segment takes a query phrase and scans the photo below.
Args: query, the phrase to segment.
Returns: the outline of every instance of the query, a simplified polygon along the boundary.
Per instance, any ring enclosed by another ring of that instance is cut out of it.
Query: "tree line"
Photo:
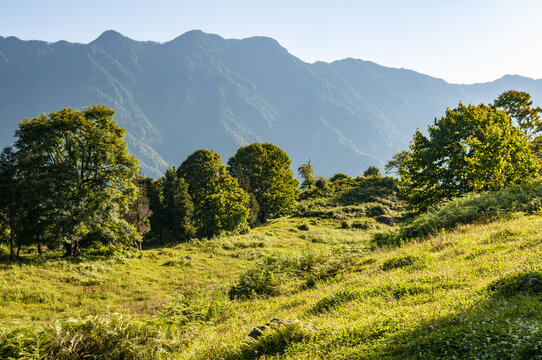
[[[16,140],[13,146],[4,148],[0,156],[0,234],[9,244],[11,258],[16,258],[22,246],[36,246],[40,254],[44,245],[51,249],[64,248],[66,256],[77,256],[82,248],[95,244],[141,246],[142,240],[162,244],[187,241],[195,237],[208,238],[224,233],[239,233],[267,220],[292,213],[299,193],[315,187],[325,189],[323,177],[315,177],[311,161],[297,168],[303,181],[300,187],[290,168],[291,161],[283,150],[270,143],[256,143],[241,147],[224,165],[219,154],[211,150],[196,150],[177,167],[169,167],[160,179],[155,180],[139,175],[138,159],[128,153],[124,131],[113,119],[115,111],[103,105],[95,105],[81,111],[68,108],[22,121],[15,134]],[[386,164],[386,171],[398,174],[400,195],[413,212],[426,212],[445,201],[469,192],[497,190],[515,183],[540,180],[542,149],[542,125],[539,114],[542,109],[533,107],[530,95],[524,92],[511,90],[502,94],[490,105],[459,105],[429,126],[426,135],[418,130],[414,135],[409,148],[398,153]],[[364,176],[380,176],[380,170],[372,165],[364,172]]]
[[[446,201],[467,193],[485,191],[498,190],[513,184],[540,180],[542,152],[542,123],[540,119],[541,107],[534,107],[530,95],[526,92],[512,90],[502,93],[492,104],[466,105],[460,103],[455,109],[447,109],[444,117],[435,120],[433,125],[429,126],[426,135],[418,130],[411,141],[409,149],[396,153],[386,166],[387,172],[395,172],[400,178],[400,193],[411,210],[417,212],[425,212]]]
[[[194,237],[211,237],[226,232],[236,233],[248,230],[250,226],[292,212],[299,192],[298,183],[290,169],[290,159],[283,150],[270,143],[256,143],[242,147],[229,159],[227,167],[221,163],[221,155],[211,150],[197,150],[177,167],[168,168],[160,179],[154,180],[140,176],[137,158],[129,154],[124,137],[125,131],[117,125],[113,118],[115,111],[103,105],[94,105],[81,112],[68,108],[22,121],[15,134],[16,140],[13,147],[6,147],[0,155],[0,223],[2,234],[8,239],[11,259],[18,257],[21,246],[36,246],[41,254],[43,245],[50,249],[64,248],[66,256],[78,256],[81,248],[97,244],[106,245],[127,245],[141,248],[142,239],[162,243],[186,241]]]

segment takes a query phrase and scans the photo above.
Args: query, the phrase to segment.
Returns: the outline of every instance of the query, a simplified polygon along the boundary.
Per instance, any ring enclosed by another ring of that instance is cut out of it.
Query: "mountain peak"
[[[120,33],[114,30],[106,30],[96,39],[91,43],[96,43],[100,44],[116,42],[124,40],[128,40],[130,39],[126,37]]]

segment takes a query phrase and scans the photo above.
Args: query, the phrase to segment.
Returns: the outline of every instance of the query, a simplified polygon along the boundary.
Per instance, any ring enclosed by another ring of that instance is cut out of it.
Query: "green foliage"
[[[138,170],[137,160],[129,154],[124,139],[125,131],[117,125],[113,119],[114,111],[104,106],[95,105],[83,111],[68,108],[22,121],[15,135],[17,139],[15,143],[14,161],[16,188],[20,190],[17,202],[21,210],[17,217],[17,222],[12,228],[20,244],[45,244],[52,248],[64,243],[68,255],[77,255],[79,251],[79,242],[88,232],[90,227],[107,228],[113,232],[120,228],[128,231],[118,240],[125,240],[125,244],[131,245],[139,240],[139,234],[131,229],[124,217],[128,210],[128,205],[135,199],[136,189],[133,181]]]
[[[366,177],[381,177],[381,173],[379,168],[375,166],[370,166],[363,172],[363,176]]]
[[[16,158],[12,148],[4,148],[0,156],[0,237],[8,243],[10,248],[10,256],[11,260],[15,260],[15,233],[17,232],[16,223],[22,214],[23,210],[18,200],[21,195],[21,188],[18,183],[17,179]]]
[[[294,322],[286,323],[281,321],[276,324],[272,323],[263,331],[263,335],[256,339],[251,339],[241,346],[239,351],[227,356],[226,359],[237,359],[242,360],[247,359],[259,359],[263,356],[272,356],[279,355],[284,352],[289,347],[297,343],[309,340],[312,334],[300,322]]]
[[[160,319],[166,323],[179,325],[192,324],[198,322],[204,322],[219,319],[217,318],[225,317],[230,307],[230,303],[226,293],[220,291],[216,291],[211,294],[205,294],[199,291],[182,294],[177,294],[171,297],[170,301],[160,312]]]
[[[278,295],[281,292],[280,287],[281,283],[275,274],[272,267],[265,263],[262,263],[261,266],[256,266],[249,269],[240,276],[236,284],[230,288],[229,293],[230,299],[249,299],[261,296],[266,297]]]
[[[174,167],[166,169],[162,184],[162,206],[159,213],[162,222],[160,225],[161,235],[168,241],[179,242],[186,241],[193,237],[195,232],[192,222],[192,218],[194,211],[194,206],[191,198],[188,192],[188,186],[183,178],[178,178]]]
[[[411,209],[422,212],[442,202],[466,193],[487,190],[497,190],[509,185],[538,178],[539,164],[530,151],[528,140],[519,128],[513,125],[507,113],[487,105],[465,106],[460,103],[457,108],[446,111],[446,116],[439,119],[428,129],[429,138],[417,131],[410,146],[410,156],[406,158],[402,179],[401,191]]]
[[[300,254],[286,255],[275,255],[269,256],[261,260],[253,267],[248,269],[241,274],[237,282],[230,288],[229,293],[231,299],[249,299],[257,297],[270,297],[285,293],[296,291],[300,289],[313,287],[319,282],[337,276],[339,272],[349,265],[350,258],[343,256],[327,256],[323,254],[307,251]],[[286,284],[288,279],[293,280],[296,285],[292,288],[288,288]]]
[[[242,147],[228,161],[228,170],[234,177],[238,179],[239,184],[248,192],[253,194],[259,206],[259,220],[263,222],[269,219],[288,214],[293,211],[297,197],[299,192],[298,187],[299,183],[294,177],[290,168],[291,162],[288,156],[283,150],[272,144],[268,143],[253,143],[253,144]]]
[[[385,170],[386,174],[393,174],[397,175],[402,178],[407,174],[406,165],[411,155],[410,151],[405,150],[401,150],[393,155],[392,159],[387,162],[385,166]]]
[[[397,245],[404,241],[420,236],[425,236],[436,233],[442,229],[453,228],[461,224],[469,224],[477,221],[490,219],[512,213],[531,213],[538,212],[542,207],[542,183],[514,185],[501,190],[469,194],[444,204],[434,211],[429,213],[419,215],[409,224],[402,226],[399,230],[389,233],[376,234],[374,240],[377,245]]]
[[[160,327],[150,323],[135,321],[118,314],[106,314],[98,316],[91,316],[81,319],[73,319],[58,321],[53,325],[43,328],[29,326],[11,331],[0,333],[0,358],[5,359],[48,359],[52,360],[92,358],[123,359],[155,359],[166,358],[168,353],[179,347],[179,343],[170,339],[166,339]]]
[[[301,185],[301,189],[309,189],[313,186],[315,182],[314,173],[314,168],[310,160],[306,163],[301,165],[298,169],[298,173],[303,179],[303,181]]]
[[[237,181],[227,172],[226,168],[220,161],[220,155],[212,150],[197,150],[186,159],[177,170],[177,175],[185,180],[188,185],[188,193],[193,200],[195,209],[193,217],[198,236],[211,237],[226,231],[231,232],[238,232],[247,228],[247,222],[249,214],[248,206],[250,198],[239,186]]]
[[[496,281],[489,286],[490,290],[502,296],[514,296],[522,294],[535,294],[542,295],[542,270],[536,270],[534,271],[526,271],[518,273],[513,273]]]
[[[510,90],[502,93],[494,102],[494,106],[507,112],[517,123],[522,130],[528,135],[532,135],[542,130],[542,125],[539,113],[542,112],[542,108],[538,107],[534,108],[532,107],[533,103],[530,94],[522,91]]]

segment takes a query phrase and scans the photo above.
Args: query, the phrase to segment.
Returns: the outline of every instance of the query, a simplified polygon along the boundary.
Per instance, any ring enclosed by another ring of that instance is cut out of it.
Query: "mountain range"
[[[275,40],[265,37],[229,39],[195,30],[164,43],[136,41],[110,29],[88,44],[65,42],[24,41],[14,37],[0,37],[0,147],[13,144],[13,134],[20,120],[67,107],[81,109],[93,104],[105,104],[118,111],[114,119],[127,130],[127,141],[131,152],[139,158],[143,174],[157,178],[170,165],[178,166],[190,153],[201,148],[213,149],[222,154],[224,163],[240,146],[255,142],[271,142],[284,149],[291,157],[293,170],[310,159],[317,175],[330,176],[338,172],[355,176],[371,165],[383,166],[393,153],[406,148],[416,128],[424,129],[436,118],[443,116],[447,107],[453,108],[461,101],[465,103],[490,102],[505,90],[514,89],[530,92],[537,105],[542,105],[542,80],[508,75],[492,82],[467,85],[454,84],[409,70],[384,67],[372,62],[348,58],[330,63],[307,63],[292,55]]]

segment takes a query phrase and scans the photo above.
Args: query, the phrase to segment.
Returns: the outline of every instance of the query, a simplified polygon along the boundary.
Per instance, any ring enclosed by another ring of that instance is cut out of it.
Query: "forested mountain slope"
[[[468,85],[457,85],[408,70],[387,68],[368,61],[346,59],[330,63],[306,63],[292,55],[271,38],[257,37],[240,40],[230,40],[198,31],[191,31],[165,43],[134,41],[114,31],[106,31],[90,44],[60,42],[23,41],[13,37],[0,37],[0,146],[12,145],[14,131],[20,120],[65,107],[81,108],[97,103],[108,105],[117,111],[116,120],[127,129],[127,140],[131,150],[140,160],[144,174],[155,177],[159,176],[168,164],[178,165],[187,155],[200,148],[211,148],[228,158],[242,145],[256,141],[272,142],[290,154],[294,168],[311,158],[317,173],[328,176],[340,171],[356,176],[369,165],[383,165],[393,153],[406,147],[416,128],[423,128],[435,118],[442,116],[446,107],[454,107],[460,100],[466,103],[490,102],[504,90],[515,89],[529,92],[538,106],[542,97],[542,81],[515,76],[507,76],[491,83]]]

